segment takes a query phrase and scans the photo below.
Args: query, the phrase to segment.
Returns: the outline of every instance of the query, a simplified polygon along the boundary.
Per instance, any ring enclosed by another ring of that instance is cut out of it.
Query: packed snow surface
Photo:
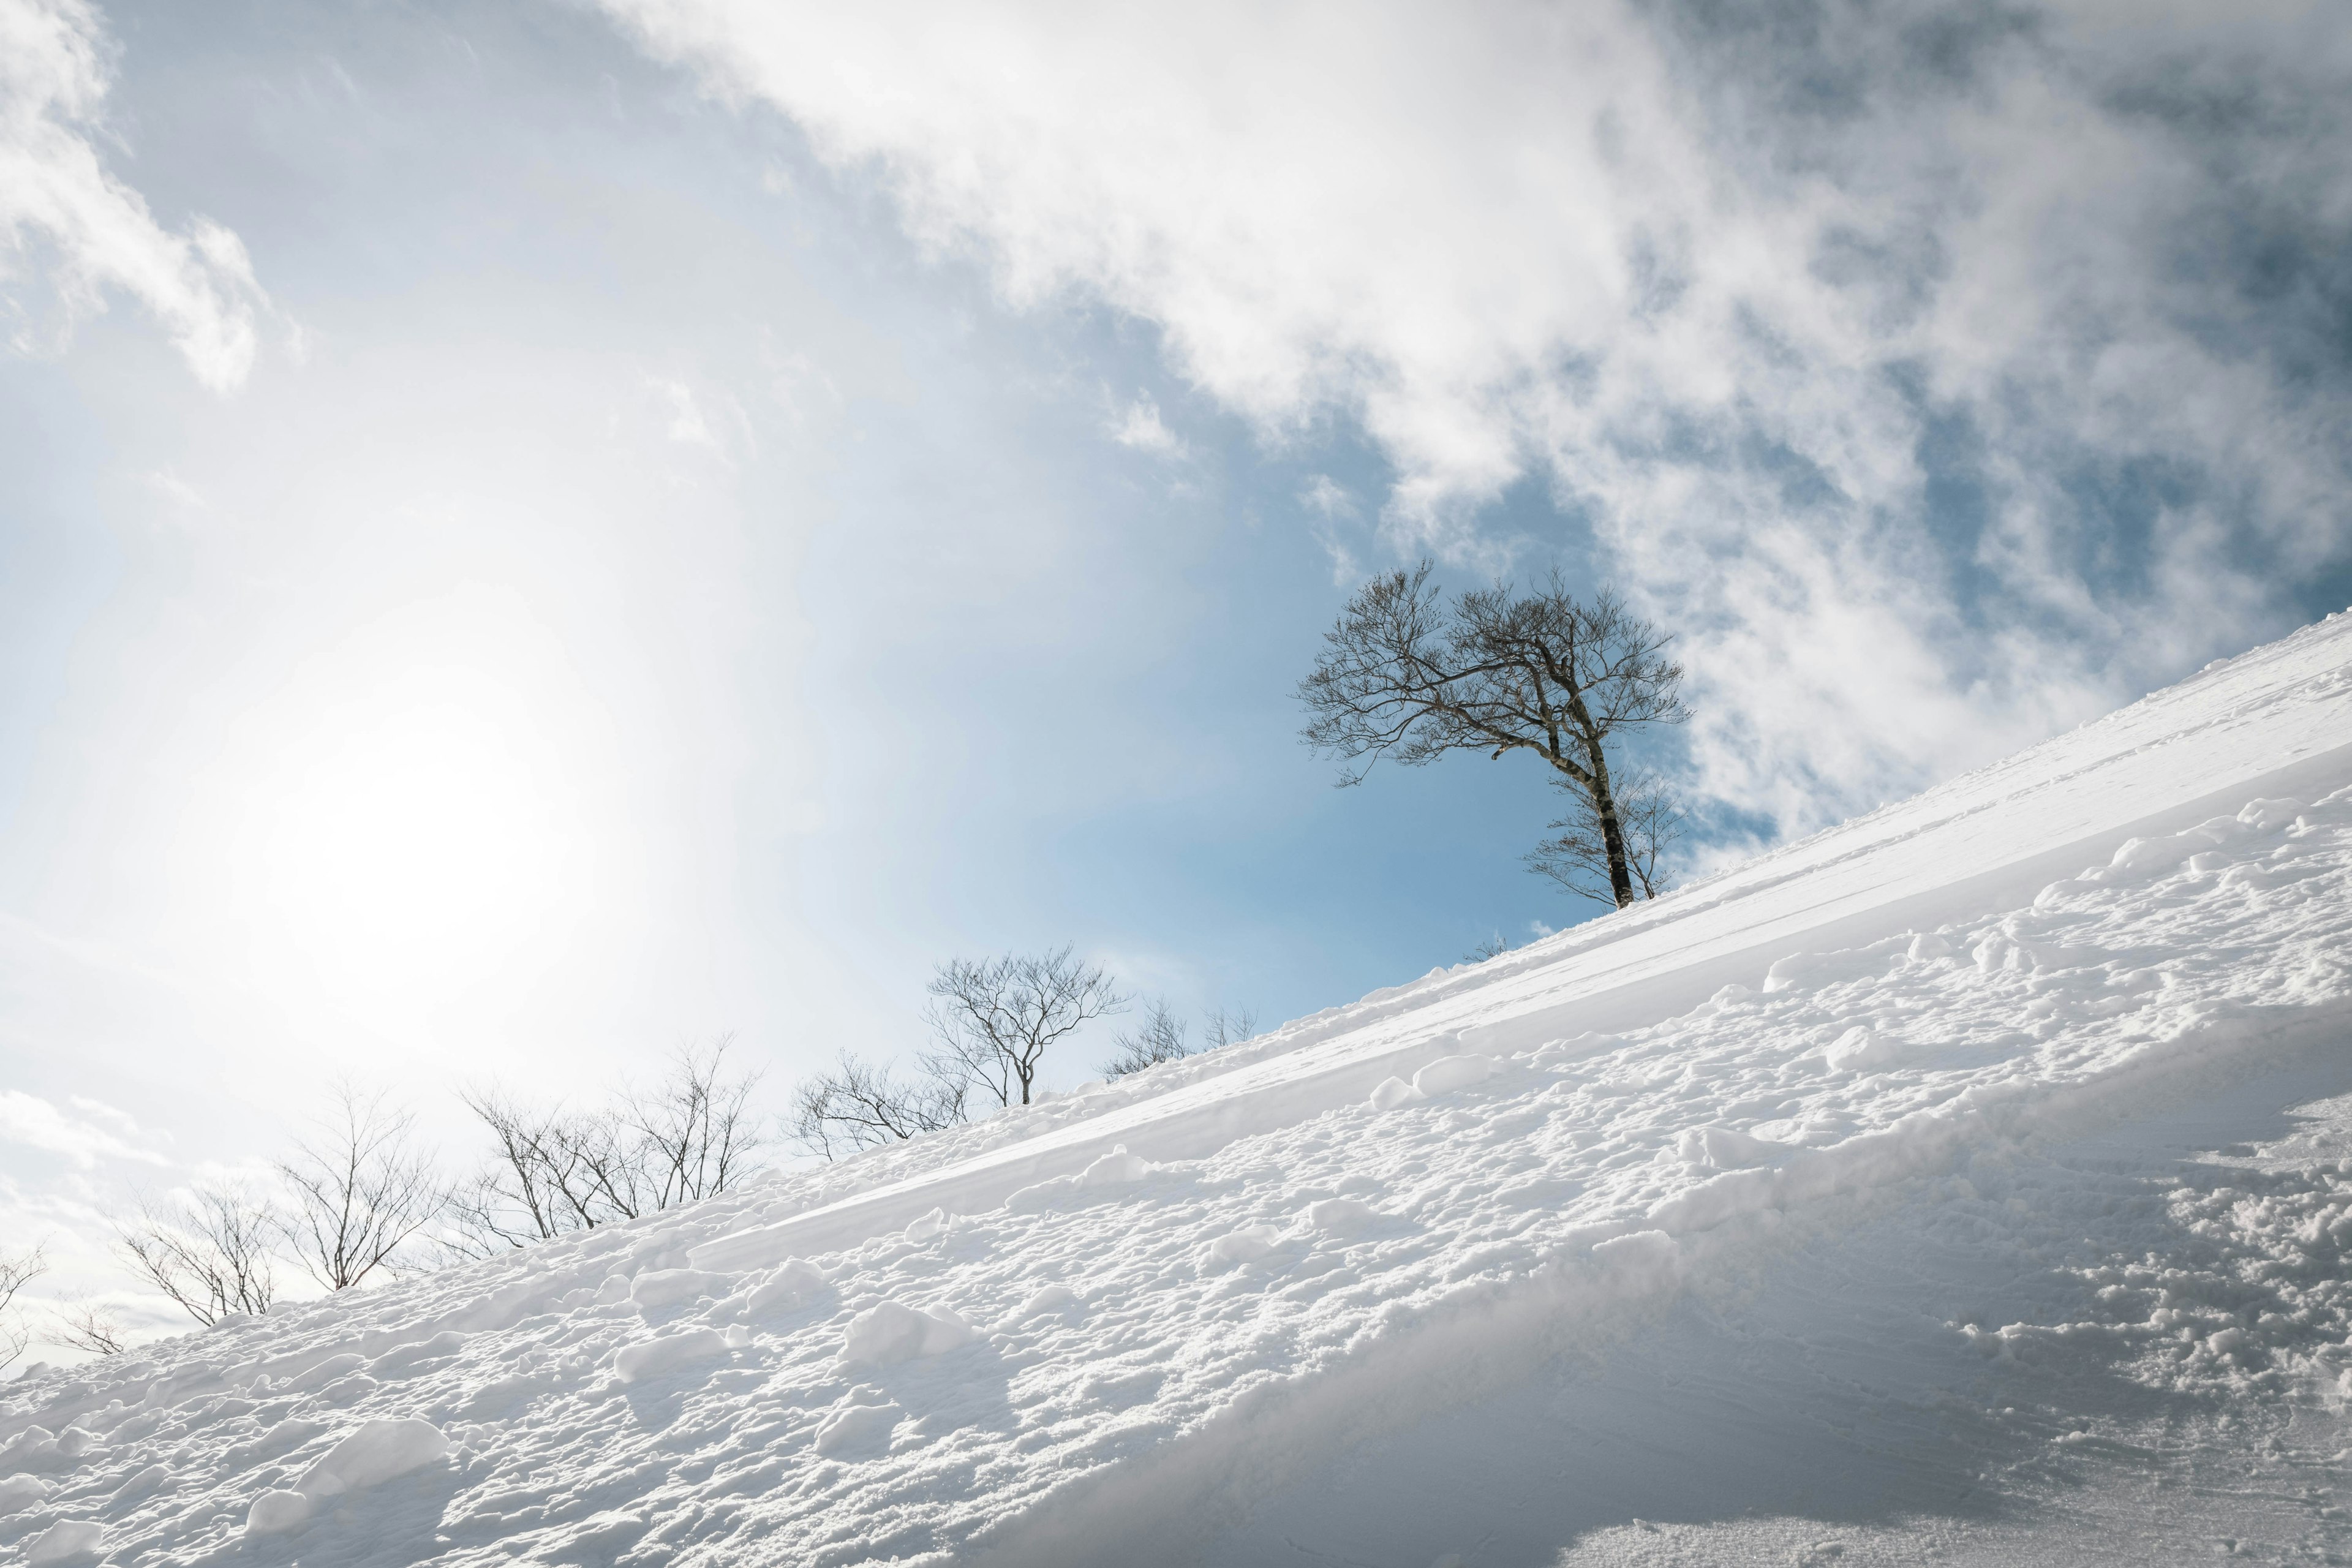
[[[132,1564],[2064,1562],[2352,1555],[2342,1505],[2352,1310],[2352,616],[2336,617],[2002,763],[1638,909],[1297,1022],[1259,1039],[691,1208],[10,1384],[0,1401],[0,1561]]]

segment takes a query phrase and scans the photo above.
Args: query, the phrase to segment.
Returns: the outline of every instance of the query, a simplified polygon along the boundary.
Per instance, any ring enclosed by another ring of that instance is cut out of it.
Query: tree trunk
[[[1599,820],[1607,858],[1612,894],[1619,910],[1631,906],[1635,898],[1623,831],[1601,747],[1595,740],[1588,744],[1591,780],[1590,787],[1593,808]]]

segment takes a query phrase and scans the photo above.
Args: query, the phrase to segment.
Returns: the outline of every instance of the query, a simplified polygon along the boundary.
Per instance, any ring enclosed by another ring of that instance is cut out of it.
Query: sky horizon
[[[581,1100],[678,1045],[732,1035],[779,1109],[791,1081],[847,1048],[904,1061],[922,1042],[922,983],[940,961],[1073,943],[1140,994],[1279,1022],[1598,914],[1520,866],[1556,808],[1538,767],[1461,756],[1336,790],[1291,692],[1349,593],[1373,574],[1433,557],[1450,588],[1560,565],[1675,633],[1696,717],[1654,752],[1700,803],[1699,873],[1994,761],[2352,602],[2352,175],[2341,171],[2352,39],[2312,6],[1920,5],[1897,16],[1831,4],[1143,8],[755,6],[727,0],[530,4],[489,17],[433,0],[236,7],[0,0],[0,1236],[54,1238],[45,1291],[132,1299],[102,1232],[130,1197],[268,1161],[341,1076],[394,1091],[459,1159],[467,1084]],[[1057,1089],[1094,1077],[1108,1028],[1051,1068]]]

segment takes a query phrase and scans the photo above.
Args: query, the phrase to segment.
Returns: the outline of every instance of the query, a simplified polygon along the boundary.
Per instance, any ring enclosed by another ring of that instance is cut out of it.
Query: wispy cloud
[[[1164,424],[1158,404],[1148,393],[1139,393],[1135,400],[1114,416],[1108,427],[1112,439],[1121,446],[1164,458],[1181,458],[1188,453],[1185,443]]]
[[[1591,524],[1601,567],[1677,628],[1703,703],[1695,752],[1712,788],[1790,826],[1990,755],[2286,623],[2280,584],[2346,557],[2352,366],[2336,312],[2352,291],[2352,173],[2325,150],[2352,136],[2352,42],[2312,8],[1868,7],[1192,5],[1147,11],[751,5],[745,0],[605,0],[652,51],[798,118],[824,157],[884,181],[922,243],[982,259],[1016,307],[1076,289],[1158,325],[1174,368],[1207,395],[1281,434],[1337,412],[1360,421],[1397,475],[1381,512],[1391,550],[1485,562],[1478,510],[1532,476]]]
[[[1366,574],[1352,540],[1341,531],[1342,526],[1357,524],[1361,514],[1351,493],[1327,474],[1311,475],[1298,494],[1299,505],[1311,515],[1310,528],[1331,560],[1333,584],[1348,587],[1362,580]]]
[[[256,313],[267,306],[241,240],[231,230],[203,217],[192,218],[181,234],[159,225],[142,196],[111,174],[98,146],[100,117],[110,86],[109,43],[99,12],[85,0],[0,0],[0,281],[19,350],[34,345],[43,308],[25,293],[27,284],[46,284],[67,329],[77,317],[103,310],[110,289],[137,299],[165,327],[200,383],[215,391],[226,392],[245,381],[256,353]]]
[[[692,389],[682,382],[666,379],[655,379],[648,384],[668,406],[670,413],[666,433],[670,440],[682,445],[698,446],[715,451],[719,448],[719,441],[711,430]]]
[[[161,1155],[131,1141],[141,1136],[136,1121],[111,1106],[82,1097],[73,1097],[69,1103],[84,1114],[72,1116],[45,1099],[18,1090],[0,1090],[0,1140],[60,1155],[78,1167],[89,1169],[103,1157],[159,1164],[167,1163]],[[98,1125],[100,1120],[114,1128]]]

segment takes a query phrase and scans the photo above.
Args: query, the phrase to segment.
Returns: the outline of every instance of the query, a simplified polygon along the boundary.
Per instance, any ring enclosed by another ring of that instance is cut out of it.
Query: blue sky
[[[732,1029],[777,1089],[837,1048],[913,1049],[922,981],[939,959],[1075,941],[1139,990],[1279,1020],[1591,913],[1520,868],[1553,804],[1531,768],[1462,759],[1333,791],[1288,692],[1362,575],[1430,552],[1456,584],[1560,559],[1680,632],[1700,718],[1662,754],[1705,803],[1704,866],[1982,763],[2352,599],[2344,451],[2352,365],[2352,185],[2340,167],[2348,44],[2314,8],[1524,6],[856,7],[666,3],[160,5],[0,0],[0,277],[13,343],[0,358],[0,1202],[10,1228],[81,1237],[121,1194],[268,1154],[337,1072],[397,1087],[459,1148],[449,1089],[488,1077],[582,1092],[674,1043]]]

